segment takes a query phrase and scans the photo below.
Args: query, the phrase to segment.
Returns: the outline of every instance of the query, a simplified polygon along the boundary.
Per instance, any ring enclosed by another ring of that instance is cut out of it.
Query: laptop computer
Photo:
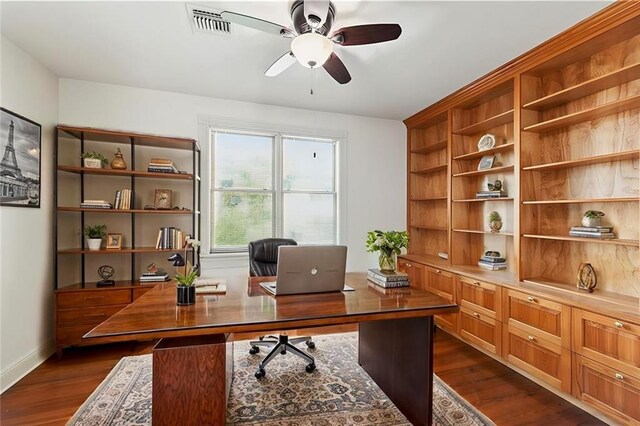
[[[347,246],[279,246],[276,282],[265,282],[260,284],[262,288],[275,295],[319,293],[347,290],[354,290],[350,287],[345,286],[345,279]]]

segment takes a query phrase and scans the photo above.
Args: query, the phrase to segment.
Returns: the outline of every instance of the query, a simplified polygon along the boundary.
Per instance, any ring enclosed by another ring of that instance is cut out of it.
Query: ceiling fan
[[[291,49],[274,62],[266,71],[265,75],[271,77],[278,75],[297,61],[307,68],[313,68],[321,66],[340,84],[346,84],[352,79],[344,64],[333,50],[334,45],[349,46],[371,44],[394,40],[400,36],[402,30],[398,24],[374,24],[360,25],[341,28],[329,35],[335,16],[336,10],[334,4],[328,0],[295,0],[291,7],[291,16],[294,30],[288,28],[281,25],[254,17],[227,11],[221,12],[222,18],[234,23],[291,39]]]

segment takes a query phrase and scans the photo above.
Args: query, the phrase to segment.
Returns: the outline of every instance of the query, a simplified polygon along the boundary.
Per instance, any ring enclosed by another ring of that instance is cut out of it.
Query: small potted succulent
[[[496,233],[500,232],[500,230],[502,227],[502,222],[500,214],[496,211],[492,211],[491,213],[490,211],[488,218],[489,222],[489,226],[491,230],[491,232]]]
[[[601,226],[601,219],[605,214],[604,212],[600,211],[593,210],[589,210],[584,213],[582,220],[582,225],[585,227],[596,227]]]
[[[409,237],[407,231],[388,231],[384,232],[379,230],[374,230],[367,233],[366,247],[368,252],[380,251],[379,260],[378,258],[380,271],[393,272],[396,268],[396,256],[401,253],[401,249],[409,246]]]
[[[103,237],[106,235],[106,225],[101,224],[92,226],[86,225],[83,229],[83,234],[87,239],[87,243],[89,250],[100,250]]]
[[[194,304],[196,299],[195,294],[195,281],[197,277],[197,271],[195,267],[191,267],[188,273],[184,274],[180,273],[177,273],[174,278],[177,283],[177,305],[181,306]]]
[[[86,152],[81,154],[81,158],[83,159],[83,163],[84,167],[89,168],[102,168],[102,166],[107,164],[108,160],[101,154],[94,151]]]

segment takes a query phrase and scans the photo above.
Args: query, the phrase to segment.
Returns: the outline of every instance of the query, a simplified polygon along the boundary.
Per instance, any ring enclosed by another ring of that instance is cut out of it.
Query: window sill
[[[220,253],[201,255],[201,263],[203,269],[239,268],[248,268],[248,253]]]

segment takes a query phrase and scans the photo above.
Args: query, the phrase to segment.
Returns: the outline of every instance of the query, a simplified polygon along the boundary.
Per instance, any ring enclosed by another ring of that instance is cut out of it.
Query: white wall
[[[0,102],[3,107],[42,125],[41,173],[41,207],[37,209],[32,208],[0,207],[0,387],[3,391],[53,353],[53,276],[52,272],[53,222],[53,159],[54,128],[58,121],[58,82],[57,77],[5,38],[1,36],[1,83]]]
[[[198,117],[204,115],[218,117],[229,120],[311,128],[334,129],[347,134],[347,213],[345,242],[348,246],[348,270],[363,270],[376,265],[376,256],[365,252],[364,245],[367,230],[377,229],[405,229],[406,213],[405,203],[406,185],[406,131],[402,122],[339,114],[335,114],[210,98],[67,79],[59,79],[59,111],[60,123],[83,126],[107,128],[198,138]],[[235,269],[238,263],[217,259],[202,262],[206,269],[209,264],[221,269],[228,265],[227,274],[245,276],[247,271]],[[213,274],[226,274],[218,269]],[[241,266],[247,265],[244,259]]]

